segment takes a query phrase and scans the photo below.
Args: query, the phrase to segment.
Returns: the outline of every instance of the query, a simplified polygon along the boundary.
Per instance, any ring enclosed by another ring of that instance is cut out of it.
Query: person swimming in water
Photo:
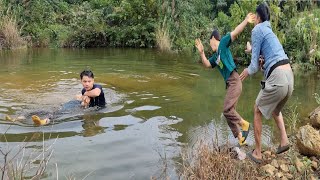
[[[99,108],[105,107],[106,102],[105,99],[103,90],[101,85],[97,84],[94,83],[94,75],[92,71],[88,70],[85,70],[80,73],[81,82],[83,86],[83,88],[81,92],[82,95],[78,96],[77,99],[81,101],[81,106],[85,108],[90,107],[101,107]],[[50,123],[50,119],[60,113],[72,109],[76,106],[75,101],[70,101],[62,106],[62,107],[63,108],[58,111],[54,112],[49,116],[44,118],[39,118],[39,114],[35,113],[32,115],[32,119],[35,125],[46,125]]]
[[[96,106],[101,107],[105,107],[106,103],[103,90],[101,85],[97,84],[94,83],[94,75],[92,71],[88,70],[85,70],[80,73],[80,77],[83,88],[81,92],[82,93],[81,97],[79,97],[77,98],[81,100],[81,105],[86,108],[87,107],[94,107]]]

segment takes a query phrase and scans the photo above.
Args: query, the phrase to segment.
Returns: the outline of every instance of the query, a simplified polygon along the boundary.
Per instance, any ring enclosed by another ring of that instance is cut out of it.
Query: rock
[[[312,161],[311,166],[313,170],[316,170],[318,167],[318,165],[316,161]]]
[[[271,163],[271,165],[275,167],[275,168],[279,168],[279,165],[276,159],[273,159]]]
[[[271,176],[275,175],[274,174],[274,171],[277,169],[275,167],[269,164],[266,165],[261,167],[261,170]]]
[[[286,164],[282,164],[281,163],[280,168],[283,172],[289,172],[289,169],[287,165]]]
[[[272,155],[271,151],[266,151],[262,153],[266,156],[269,157]]]
[[[310,175],[308,179],[311,180],[317,180],[317,178],[312,175]]]
[[[284,176],[283,173],[279,172],[275,174],[276,178],[282,178]]]
[[[297,135],[297,146],[301,154],[309,156],[319,156],[320,154],[320,135],[319,131],[318,131],[309,125],[305,125],[305,126],[300,127],[298,132]]]
[[[309,114],[309,118],[311,123],[313,127],[318,128],[320,128],[320,106],[318,107],[317,107],[314,111]]]
[[[289,179],[293,179],[293,175],[288,173],[288,174],[285,175],[285,177]]]
[[[311,156],[313,157],[310,157],[310,160],[317,162],[318,162],[318,160],[315,156]]]
[[[302,172],[303,168],[304,168],[304,164],[297,158],[296,157],[295,164],[296,168],[298,172]]]
[[[241,151],[239,147],[235,147],[233,150],[237,153],[237,158],[240,160],[244,160],[246,157],[246,153]]]
[[[287,164],[287,162],[285,160],[281,159],[280,159],[276,162],[278,162],[279,166],[283,164]]]

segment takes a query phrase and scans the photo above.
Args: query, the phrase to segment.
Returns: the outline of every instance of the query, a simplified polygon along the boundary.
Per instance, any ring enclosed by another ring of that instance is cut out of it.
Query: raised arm
[[[208,67],[212,67],[210,62],[209,61],[206,57],[204,52],[204,48],[202,44],[200,39],[196,39],[195,41],[195,45],[197,48],[201,57],[202,63],[205,67],[210,68]]]
[[[87,91],[82,95],[85,96],[92,97],[96,97],[100,95],[101,91],[99,87],[97,87],[89,91]]]
[[[244,29],[248,23],[253,23],[255,19],[255,15],[253,13],[249,13],[246,17],[245,20],[241,21],[243,22],[239,24],[231,33],[231,39],[233,42]]]

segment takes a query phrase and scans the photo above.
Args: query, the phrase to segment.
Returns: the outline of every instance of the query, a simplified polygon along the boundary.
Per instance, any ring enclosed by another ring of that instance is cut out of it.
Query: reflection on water
[[[200,142],[206,141],[208,143],[216,143],[216,145],[221,146],[227,143],[233,146],[234,146],[238,145],[238,141],[233,135],[230,129],[230,128],[225,125],[225,121],[217,120],[214,121],[204,126],[199,126],[190,128],[188,135],[188,140],[190,148],[191,147],[196,147],[198,146]],[[261,138],[264,145],[273,146],[273,142],[271,138],[272,130],[270,126],[264,124],[262,133]],[[250,131],[246,141],[248,145],[253,146],[255,142],[254,138],[253,129],[251,126]]]
[[[99,125],[99,119],[94,119],[94,116],[92,115],[84,115],[83,118],[84,119],[83,122],[82,126],[84,130],[83,129],[82,133],[84,137],[93,136],[99,134],[104,133],[104,128]]]
[[[0,142],[1,147],[7,140],[10,146],[23,141],[26,137],[34,143],[29,149],[38,147],[43,139],[37,135],[43,134],[45,142],[51,143],[58,136],[54,149],[55,153],[51,163],[58,163],[60,179],[72,171],[81,178],[93,171],[89,179],[148,179],[160,169],[159,165],[160,153],[170,159],[179,155],[181,144],[187,143],[192,147],[198,143],[200,139],[211,139],[216,137],[220,143],[230,142],[236,143],[225,121],[221,118],[225,89],[223,79],[217,70],[205,69],[198,64],[196,59],[186,55],[161,53],[154,50],[120,49],[79,49],[75,50],[65,49],[52,50],[48,49],[32,49],[17,51],[0,51],[0,92],[0,132],[4,132],[9,128],[5,138],[1,135]],[[95,81],[103,86],[107,103],[107,107],[103,109],[81,109],[74,101],[75,95],[80,93],[82,88],[79,78],[79,73],[86,68],[90,68],[95,73]],[[298,108],[299,115],[304,117],[316,107],[316,103],[312,94],[320,91],[320,86],[318,74],[310,73],[295,74],[295,90],[289,104],[296,101],[301,104]],[[261,74],[248,78],[243,85],[243,92],[240,98],[237,109],[244,118],[252,122],[253,118],[253,105],[259,90]],[[273,145],[278,143],[275,122],[263,120],[263,145]],[[30,115],[35,113],[44,116],[52,115],[53,122],[47,126],[36,127],[31,123]],[[49,166],[46,179],[54,179],[56,175],[54,166]],[[26,120],[12,122],[5,119],[6,115],[13,117],[25,116]],[[252,130],[248,139],[249,145],[254,143]],[[173,167],[171,177],[176,178]]]

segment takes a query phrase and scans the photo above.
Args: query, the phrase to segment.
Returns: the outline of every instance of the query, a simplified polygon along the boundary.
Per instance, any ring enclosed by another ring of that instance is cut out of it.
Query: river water
[[[205,69],[198,62],[198,58],[187,55],[163,53],[155,50],[141,49],[31,49],[27,50],[7,51],[0,52],[0,128],[1,136],[0,148],[5,149],[16,148],[27,140],[27,153],[41,151],[43,143],[46,147],[51,145],[54,151],[43,179],[52,179],[70,177],[81,179],[88,175],[87,179],[148,179],[160,176],[166,160],[172,180],[176,178],[176,164],[179,158],[182,147],[186,146],[191,148],[201,139],[210,139],[214,136],[218,136],[220,143],[236,143],[225,121],[221,116],[225,91],[225,85],[222,78],[217,69]],[[320,92],[319,74],[313,72],[295,72],[295,90],[287,106],[292,110],[296,106],[301,125],[306,123],[305,117],[317,106],[313,93]],[[103,86],[107,101],[107,108],[101,110],[83,109],[77,107],[61,112],[61,107],[75,99],[75,95],[80,93],[82,87],[78,74],[85,69],[91,69],[95,75],[95,82]],[[238,112],[247,120],[253,122],[253,105],[259,90],[259,85],[262,75],[258,74],[247,79],[243,85],[243,91],[237,107]],[[278,145],[278,133],[273,121],[264,120],[263,139],[263,145]],[[33,125],[30,116],[34,113],[43,117],[57,111],[61,113],[54,119],[50,125],[39,127]],[[26,119],[13,122],[6,120],[7,115],[13,118],[24,115]],[[248,144],[254,144],[253,132],[249,134]]]

